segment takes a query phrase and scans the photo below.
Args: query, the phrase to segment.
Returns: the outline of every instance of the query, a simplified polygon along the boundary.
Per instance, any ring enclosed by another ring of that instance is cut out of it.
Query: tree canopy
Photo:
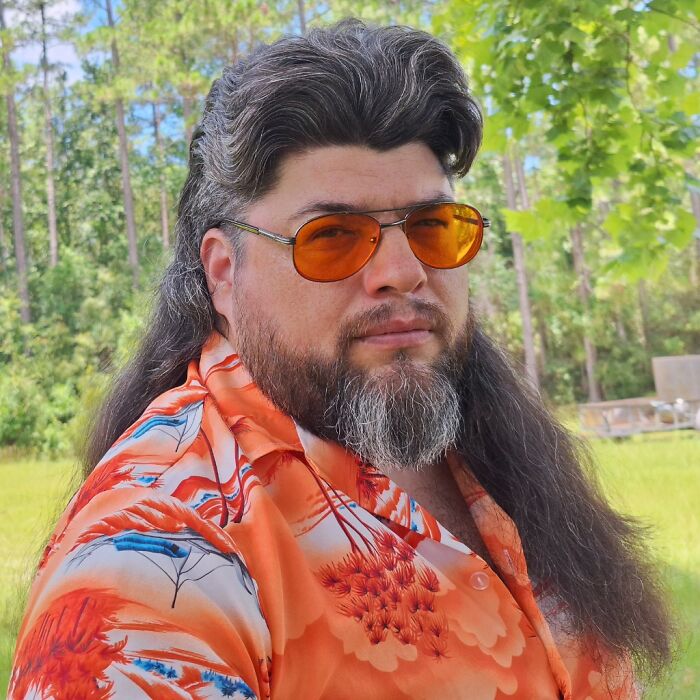
[[[188,145],[210,83],[227,66],[261,43],[354,15],[370,23],[409,24],[432,32],[452,47],[464,65],[485,116],[484,147],[471,172],[457,184],[460,198],[478,207],[494,223],[473,266],[472,298],[484,326],[506,347],[547,400],[558,404],[652,393],[651,357],[700,351],[700,174],[697,148],[700,125],[700,20],[693,0],[646,0],[642,2],[463,0],[270,1],[236,0],[227,3],[175,0],[147,3],[131,0],[86,0],[80,5],[50,0],[0,0],[0,134],[0,445],[68,452],[81,437],[85,413],[98,399],[108,376],[127,359],[139,334],[156,281],[170,252],[178,191],[184,182]],[[58,59],[65,54],[78,57],[67,66]]]

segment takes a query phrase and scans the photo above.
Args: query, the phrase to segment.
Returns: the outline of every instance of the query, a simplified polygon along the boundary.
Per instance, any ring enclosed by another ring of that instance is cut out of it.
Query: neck
[[[428,511],[453,535],[493,567],[490,557],[479,532],[446,460],[441,461],[421,470],[393,469],[387,472],[387,476]]]

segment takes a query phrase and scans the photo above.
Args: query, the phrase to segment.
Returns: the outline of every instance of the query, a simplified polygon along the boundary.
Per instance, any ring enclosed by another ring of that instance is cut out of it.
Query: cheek
[[[335,351],[339,329],[347,313],[348,302],[329,285],[310,282],[298,277],[295,284],[289,285],[284,305],[284,317],[280,318],[280,322],[284,327],[286,337],[299,348],[328,356]]]
[[[454,270],[440,271],[432,282],[436,294],[442,301],[455,329],[459,328],[465,323],[469,313],[469,271],[465,267]]]
[[[310,351],[330,355],[335,350],[338,328],[343,319],[347,305],[333,285],[310,282],[298,275],[290,260],[268,260],[264,277],[257,272],[261,268],[254,265],[260,261],[248,260],[249,266],[241,277],[236,296],[236,303],[245,305],[245,316],[248,323],[274,331],[279,341],[296,351]]]

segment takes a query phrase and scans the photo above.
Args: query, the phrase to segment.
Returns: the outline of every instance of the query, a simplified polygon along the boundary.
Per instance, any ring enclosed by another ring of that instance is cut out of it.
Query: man
[[[481,138],[481,117],[455,57],[432,36],[403,27],[372,29],[350,22],[261,48],[214,83],[191,147],[190,172],[180,200],[177,248],[150,326],[137,355],[109,395],[90,443],[88,478],[65,512],[46,549],[19,636],[10,697],[303,698],[635,698],[631,659],[658,670],[669,657],[669,629],[662,598],[642,556],[635,526],[610,510],[579,463],[577,450],[480,330],[468,308],[468,262],[478,251],[485,222],[472,204],[454,203],[454,179],[468,172]]]

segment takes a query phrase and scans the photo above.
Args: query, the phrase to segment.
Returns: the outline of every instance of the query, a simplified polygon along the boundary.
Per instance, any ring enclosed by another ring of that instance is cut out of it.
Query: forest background
[[[403,23],[427,29],[449,44],[462,60],[485,116],[485,145],[471,173],[458,184],[459,198],[474,205],[493,221],[482,251],[473,264],[472,295],[485,327],[508,349],[551,405],[653,394],[651,357],[700,351],[700,77],[700,21],[696,1],[510,0],[335,0],[227,0],[119,0],[79,1],[0,0],[0,388],[0,448],[71,455],[83,436],[86,411],[97,402],[109,375],[126,360],[140,334],[156,284],[170,253],[178,193],[186,173],[187,147],[212,79],[258,44],[352,15],[374,23]]]

